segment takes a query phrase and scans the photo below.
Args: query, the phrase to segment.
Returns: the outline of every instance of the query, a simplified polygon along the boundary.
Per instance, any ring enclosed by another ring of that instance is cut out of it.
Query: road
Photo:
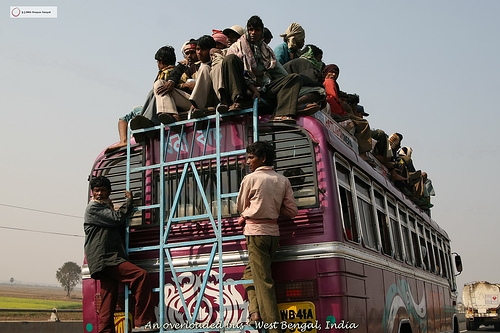
[[[463,328],[462,326],[462,323],[460,323],[460,327],[461,331],[460,331],[461,333],[464,332],[496,332],[493,326],[489,326],[485,327],[486,326],[482,326],[476,331],[469,331],[465,329],[465,323]]]

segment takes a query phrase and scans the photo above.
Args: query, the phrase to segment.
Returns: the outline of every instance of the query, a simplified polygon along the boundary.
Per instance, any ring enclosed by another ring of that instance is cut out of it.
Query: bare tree
[[[81,280],[81,267],[77,264],[73,262],[66,262],[58,269],[56,273],[56,277],[59,282],[67,293],[67,297],[70,297],[70,294],[73,289]]]

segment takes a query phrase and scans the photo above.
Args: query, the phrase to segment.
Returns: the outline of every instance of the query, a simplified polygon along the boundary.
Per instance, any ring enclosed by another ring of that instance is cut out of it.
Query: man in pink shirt
[[[279,228],[277,222],[279,216],[291,218],[297,215],[297,208],[289,180],[284,176],[274,171],[272,166],[275,158],[275,151],[272,143],[259,141],[247,146],[247,163],[252,173],[245,176],[241,183],[237,204],[238,210],[241,214],[238,223],[244,226],[244,234],[246,238],[249,259],[249,263],[244,270],[243,279],[252,279],[254,283],[245,286],[249,302],[250,322],[263,321],[268,324],[274,324],[275,329],[269,329],[271,333],[281,331],[278,324],[280,320],[271,269],[271,264],[277,250],[279,239]]]

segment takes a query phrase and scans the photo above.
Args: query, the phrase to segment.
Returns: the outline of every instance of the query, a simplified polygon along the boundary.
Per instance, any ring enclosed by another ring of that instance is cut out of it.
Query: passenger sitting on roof
[[[132,111],[122,117],[119,118],[118,123],[118,127],[119,137],[120,141],[116,144],[110,146],[106,149],[104,153],[107,154],[111,153],[123,147],[127,147],[127,140],[128,122],[136,116],[142,112],[143,108],[142,106],[135,106]]]
[[[159,105],[168,113],[172,113],[174,121],[178,110],[174,107],[177,102],[185,108],[189,109],[190,105],[188,99],[189,95],[177,89],[174,92],[174,88],[182,74],[190,63],[194,61],[192,53],[187,53],[191,45],[187,41],[182,48],[185,59],[174,68],[175,60],[174,48],[166,46],[159,49],[155,55],[160,71],[157,78],[161,75],[165,78],[162,84],[155,82],[154,87],[149,93],[143,107],[135,107],[133,111],[122,117],[118,120],[119,143],[112,145],[105,150],[105,153],[110,153],[127,146],[127,130],[128,122],[131,121],[131,129],[135,130],[154,126],[158,124],[158,120],[156,119],[158,98],[162,99],[175,98],[173,109],[166,107],[164,102]],[[148,138],[153,138],[156,134],[152,132],[133,134],[137,142],[142,142]],[[166,119],[171,122],[171,118]]]
[[[397,152],[401,147],[401,143],[403,139],[403,135],[399,133],[395,132],[397,133],[394,133],[389,136],[389,140],[390,148],[392,152],[393,157],[395,160],[398,156]]]
[[[401,147],[398,151],[398,163],[404,166],[408,174],[408,180],[399,184],[403,193],[409,197],[413,201],[422,209],[427,210],[433,206],[430,202],[430,195],[434,195],[432,184],[426,173],[415,169],[412,159],[412,154],[413,150],[409,147]]]
[[[388,169],[390,173],[390,177],[392,181],[404,181],[408,179],[399,174],[396,170],[396,164],[393,158],[393,154],[392,152],[387,134],[383,130],[377,129],[375,130],[371,130],[372,144],[372,153],[378,161]]]
[[[265,26],[263,36],[263,40],[268,46],[273,38],[273,36],[270,30],[266,27]]]
[[[182,47],[182,52],[184,59],[178,63],[178,64],[168,77],[167,80],[170,86],[166,86],[167,91],[171,91],[175,87],[176,87],[188,93],[191,93],[194,87],[195,82],[195,76],[200,64],[198,57],[196,53],[196,45],[197,41],[195,39],[191,39],[185,42]]]
[[[274,53],[270,47],[262,41],[264,25],[261,19],[257,16],[252,16],[247,23],[247,29],[245,33],[238,41],[231,45],[223,62],[222,69],[224,85],[223,95],[221,94],[222,103],[227,104],[232,103],[228,110],[241,110],[241,103],[249,99],[246,90],[250,90],[252,100],[262,96],[267,102],[277,106],[272,121],[279,121],[295,123],[295,116],[297,112],[297,102],[301,84],[300,77],[296,74],[288,74],[276,59]]]
[[[222,33],[222,31],[214,29],[212,29],[212,38],[215,40],[217,49],[224,49],[228,47],[228,40],[227,36]]]
[[[299,74],[302,80],[302,87],[299,93],[299,97],[298,101],[299,109],[304,108],[309,103],[318,103],[317,110],[318,111],[326,106],[326,93],[323,86],[322,73],[322,69],[323,65],[322,61],[323,51],[315,45],[306,45],[299,58],[294,59],[288,62],[283,66],[288,73],[294,73]]]
[[[215,106],[218,102],[212,86],[212,80],[210,75],[211,69],[211,61],[210,50],[216,48],[216,42],[212,36],[204,35],[198,39],[197,44],[196,51],[201,64],[196,75],[196,84],[189,98],[192,105],[190,111],[190,118],[199,118],[205,115],[204,111],[207,106]]]
[[[225,48],[215,48],[210,50],[211,62],[211,68],[210,75],[212,82],[212,86],[216,96],[219,101],[222,101],[221,91],[223,90],[222,64],[223,60],[227,53],[228,47],[238,40],[243,33],[243,29],[240,25],[235,25],[230,28],[223,29],[223,33],[227,39]],[[224,113],[228,111],[229,102],[226,101],[218,105],[217,109],[219,112]],[[215,39],[218,38],[222,38],[222,36],[213,35]],[[220,43],[223,45],[225,43]]]
[[[159,120],[164,124],[169,124],[174,122],[180,120],[177,108],[185,111],[189,110],[190,104],[188,100],[188,94],[180,89],[174,89],[169,92],[164,86],[172,84],[167,81],[169,75],[173,72],[176,59],[174,48],[169,46],[167,47],[162,47],[155,56],[158,66],[159,72],[154,83],[153,88],[156,100],[157,115]]]
[[[358,143],[358,152],[360,157],[371,165],[375,166],[374,162],[366,153],[372,150],[371,137],[371,133],[368,121],[362,118],[368,115],[363,109],[356,115],[359,100],[359,96],[354,94],[345,94],[346,101],[342,102],[339,87],[336,81],[339,75],[339,70],[338,65],[328,65],[323,69],[324,85],[327,96],[326,98],[330,108],[334,120],[339,121],[350,119],[355,126],[354,133]]]
[[[412,163],[407,165],[406,161],[410,161],[406,158],[407,159],[402,158],[399,154],[403,137],[403,135],[397,132],[390,135],[388,140],[392,154],[392,160],[394,163],[396,172],[404,179],[392,179],[394,183],[403,193],[409,197],[413,195],[411,191],[411,187],[410,182],[413,181],[409,178],[410,172],[408,166],[414,171]]]
[[[342,106],[342,103],[339,96],[340,90],[337,80],[339,76],[340,71],[338,66],[334,64],[330,64],[323,67],[322,71],[323,85],[325,88],[327,95],[327,102],[331,116],[337,121],[342,121],[348,119],[346,115],[347,113]]]
[[[244,29],[239,25],[234,25],[229,28],[227,28],[223,30],[223,34],[227,36],[228,38],[228,47],[230,46],[238,40],[244,33]]]
[[[285,33],[279,36],[282,37],[284,42],[276,47],[274,51],[276,55],[276,59],[283,65],[289,61],[298,58],[300,55],[300,51],[305,43],[305,31],[300,24],[296,23],[292,23],[287,29]]]

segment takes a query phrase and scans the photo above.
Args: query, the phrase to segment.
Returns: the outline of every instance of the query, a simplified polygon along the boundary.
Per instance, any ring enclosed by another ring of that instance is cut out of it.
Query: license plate
[[[315,307],[312,302],[296,302],[292,303],[281,303],[277,305],[280,313],[281,323],[280,322],[283,333],[301,333],[305,332],[312,333],[316,333],[319,326],[316,319]]]
[[[115,312],[114,314],[115,332],[118,333],[125,333],[125,313],[123,312]],[[129,313],[128,319],[129,317],[128,326],[128,332],[131,332],[133,323],[132,320],[133,316]]]

